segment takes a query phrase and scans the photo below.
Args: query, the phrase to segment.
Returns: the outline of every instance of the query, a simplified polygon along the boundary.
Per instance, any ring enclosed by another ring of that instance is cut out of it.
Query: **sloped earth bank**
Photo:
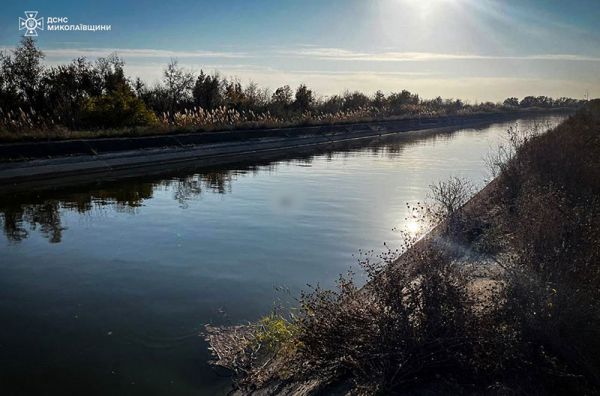
[[[479,343],[484,346],[483,352],[466,359],[467,370],[453,370],[452,361],[439,361],[427,372],[428,361],[416,361],[409,371],[414,378],[394,383],[396,375],[406,368],[398,367],[391,379],[385,375],[375,378],[367,371],[394,360],[390,357],[403,343],[396,345],[381,345],[381,353],[373,354],[374,363],[353,360],[352,352],[344,358],[336,349],[350,350],[347,345],[329,345],[318,341],[336,339],[328,334],[303,334],[291,337],[295,347],[281,345],[272,353],[264,353],[252,327],[207,328],[207,338],[215,355],[215,365],[235,369],[241,385],[234,394],[283,395],[398,393],[423,394],[596,394],[600,389],[600,346],[597,341],[600,336],[600,201],[600,101],[592,101],[574,116],[543,135],[523,138],[505,158],[498,177],[470,200],[457,212],[416,243],[371,282],[376,282],[397,272],[412,273],[411,267],[423,262],[415,258],[448,254],[462,268],[475,269],[476,274],[468,278],[465,291],[477,301],[467,308],[474,312],[472,318],[488,318],[477,323],[487,329],[475,329],[481,338],[466,338],[469,343]],[[368,284],[345,303],[369,305],[375,288]],[[323,314],[318,305],[310,305],[299,314],[310,316],[299,326],[304,332],[320,320],[309,317]],[[424,335],[439,334],[440,345],[447,341],[448,322],[440,322],[439,327]],[[360,350],[363,337],[350,339],[338,338],[341,343],[356,343]],[[425,282],[424,274],[417,267],[413,284]],[[464,352],[468,356],[479,345],[466,345]],[[463,363],[464,353],[446,355]],[[338,366],[330,364],[327,357],[338,359],[342,357]],[[322,356],[314,358],[306,353],[307,348]],[[348,308],[348,312],[361,314],[361,309]],[[364,342],[374,342],[365,333]],[[248,348],[253,348],[253,355],[248,357]],[[337,305],[342,312],[348,307]],[[452,311],[459,307],[445,306]]]

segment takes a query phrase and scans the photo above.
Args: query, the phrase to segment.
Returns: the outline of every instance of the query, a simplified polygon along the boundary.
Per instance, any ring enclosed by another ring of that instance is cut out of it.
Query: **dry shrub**
[[[537,135],[517,146],[516,155],[506,163],[499,177],[499,188],[495,190],[494,198],[501,209],[495,227],[507,240],[508,259],[502,260],[506,270],[503,313],[514,322],[521,338],[521,361],[531,377],[537,377],[549,392],[587,392],[600,386],[600,260],[600,129],[600,102],[596,101],[556,128],[543,135]]]
[[[474,192],[474,187],[470,181],[466,179],[458,177],[452,177],[447,180],[439,182],[430,186],[431,192],[428,197],[435,203],[433,215],[440,220],[448,216],[453,214],[464,205]]]
[[[462,274],[447,255],[437,250],[412,256],[414,268],[393,268],[386,259],[381,264],[368,266],[369,281],[364,289],[360,289],[349,279],[340,279],[338,291],[315,290],[302,296],[302,313],[298,321],[300,347],[298,357],[303,363],[300,367],[300,375],[320,377],[328,381],[350,378],[356,387],[371,391],[389,392],[411,384],[434,380],[439,372],[446,372],[448,381],[453,375],[462,376],[469,366],[478,335],[474,332],[478,318],[474,315],[473,301],[468,291],[468,276]]]
[[[411,264],[402,267],[394,266],[397,256],[393,251],[380,256],[378,260],[366,260],[362,262],[368,278],[365,286],[360,288],[351,275],[339,278],[337,290],[325,290],[317,287],[301,295],[299,308],[289,321],[280,316],[264,318],[256,327],[255,338],[272,353],[268,358],[237,359],[251,364],[234,371],[245,373],[238,378],[237,386],[246,391],[274,382],[318,383],[321,390],[344,384],[359,392],[368,394],[377,393],[387,394],[424,386],[446,391],[457,390],[465,380],[487,385],[491,375],[499,371],[506,361],[502,354],[489,351],[506,351],[509,343],[508,326],[502,326],[488,316],[495,308],[495,298],[477,298],[472,291],[473,276],[469,270],[459,264],[450,250],[432,248],[424,251],[408,253],[402,257]],[[489,283],[483,292],[490,297],[498,293],[496,285]],[[244,355],[256,354],[257,347],[247,348]]]

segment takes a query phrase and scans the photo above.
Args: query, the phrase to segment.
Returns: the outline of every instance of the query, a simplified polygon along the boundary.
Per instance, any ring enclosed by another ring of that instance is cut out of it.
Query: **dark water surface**
[[[214,169],[187,169],[154,176],[39,192],[0,195],[0,360],[0,394],[173,394],[180,395],[225,394],[229,383],[206,365],[210,355],[200,333],[204,324],[236,324],[266,315],[276,299],[290,299],[309,283],[331,286],[337,276],[355,264],[358,249],[384,250],[383,242],[398,244],[400,235],[392,229],[403,226],[407,204],[424,199],[430,184],[454,175],[467,177],[481,187],[487,177],[483,157],[504,138],[509,122],[449,133],[414,133],[359,147],[257,165]],[[547,116],[518,121],[521,128],[532,126],[534,120],[557,124],[563,116]],[[275,290],[280,286],[289,290],[289,295]]]

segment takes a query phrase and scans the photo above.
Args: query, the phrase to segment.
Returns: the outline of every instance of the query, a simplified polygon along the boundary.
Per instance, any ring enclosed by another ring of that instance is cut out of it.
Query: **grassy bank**
[[[466,200],[467,183],[455,180],[437,185],[428,204],[415,208],[415,218],[423,224],[441,223],[434,233],[417,243],[408,233],[403,248],[362,262],[369,281],[361,288],[348,276],[340,278],[337,290],[312,289],[301,296],[298,308],[290,313],[276,313],[253,325],[231,329],[209,329],[209,338],[220,365],[233,369],[238,393],[251,393],[258,389],[268,393],[314,394],[324,392],[363,394],[597,394],[600,390],[600,110],[600,101],[593,101],[556,128],[542,134],[509,129],[507,143],[489,158],[490,168],[497,174],[493,183],[461,209],[456,209]]]

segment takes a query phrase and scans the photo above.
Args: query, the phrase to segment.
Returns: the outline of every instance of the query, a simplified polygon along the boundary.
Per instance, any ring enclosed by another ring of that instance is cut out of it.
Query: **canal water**
[[[208,366],[210,354],[200,334],[205,324],[240,324],[267,314],[278,302],[290,303],[307,284],[331,287],[338,275],[356,267],[358,249],[380,251],[400,244],[400,234],[393,229],[405,227],[407,204],[423,200],[431,184],[455,175],[468,178],[480,188],[489,176],[484,165],[484,156],[506,138],[506,128],[517,123],[523,130],[537,123],[556,125],[563,116],[542,116],[450,132],[416,132],[364,145],[258,164],[243,164],[226,168],[166,170],[163,175],[90,183],[86,185],[0,195],[0,343],[0,393],[5,394],[164,394],[183,395],[226,394],[230,380]]]

